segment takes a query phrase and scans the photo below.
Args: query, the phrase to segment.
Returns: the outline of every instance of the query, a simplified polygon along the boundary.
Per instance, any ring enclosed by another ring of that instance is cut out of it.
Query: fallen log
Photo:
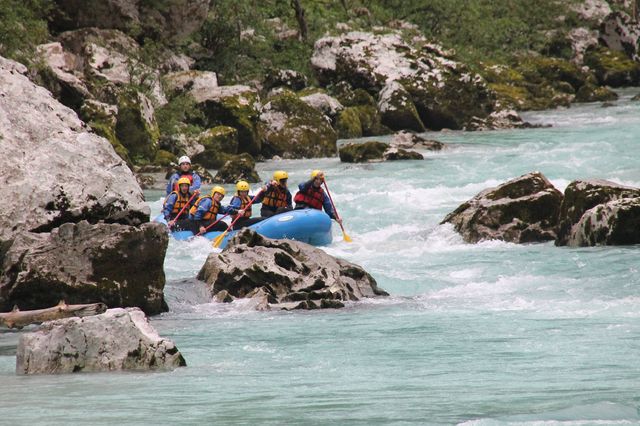
[[[63,300],[57,305],[50,308],[26,311],[21,311],[16,307],[10,312],[4,313],[0,313],[0,326],[4,326],[10,328],[21,328],[26,325],[64,318],[73,317],[82,317],[96,315],[106,312],[107,308],[105,304],[101,303],[67,305]]]

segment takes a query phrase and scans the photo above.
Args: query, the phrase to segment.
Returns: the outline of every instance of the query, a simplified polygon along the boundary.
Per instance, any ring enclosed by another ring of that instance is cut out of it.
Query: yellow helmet
[[[286,171],[278,170],[279,171],[275,171],[273,175],[273,179],[278,182],[283,179],[288,179],[288,174]]]
[[[191,181],[188,178],[184,177],[179,179],[178,179],[177,183],[178,187],[183,184],[191,185]]]
[[[212,189],[211,194],[212,198],[216,192],[222,194],[223,196],[226,195],[226,192],[224,188],[220,186],[214,186]]]
[[[244,181],[238,181],[236,185],[236,186],[237,191],[248,191],[250,190],[250,186],[248,182]]]
[[[322,174],[323,172],[320,170],[316,170],[318,169],[311,171],[311,179],[314,179],[318,174]]]

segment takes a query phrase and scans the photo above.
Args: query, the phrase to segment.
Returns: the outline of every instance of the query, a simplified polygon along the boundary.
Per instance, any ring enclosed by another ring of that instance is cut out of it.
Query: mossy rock
[[[379,94],[379,99],[377,107],[381,115],[381,123],[393,130],[412,130],[418,132],[424,132],[426,129],[419,116],[415,106],[409,94],[403,86],[396,82],[391,82],[384,87]]]
[[[343,88],[342,91],[337,94],[337,98],[343,106],[347,107],[362,106],[375,106],[376,102],[374,98],[364,89],[358,88],[354,90],[350,90],[346,88]]]
[[[118,103],[118,111],[115,132],[118,139],[122,144],[128,150],[131,157],[136,163],[147,161],[154,159],[160,134],[158,127],[155,121],[153,108],[150,101],[142,93],[126,91],[119,96]]]
[[[212,128],[205,131],[199,135],[197,141],[207,149],[216,150],[230,154],[237,154],[239,146],[238,139],[238,130],[232,127],[226,126],[218,126],[213,128]]]
[[[345,139],[362,138],[362,125],[360,121],[360,113],[355,107],[348,107],[341,111],[338,116],[336,122],[335,127],[338,134],[338,138]]]
[[[624,52],[614,51],[602,47],[587,51],[584,60],[585,64],[593,69],[598,80],[599,84],[613,87],[632,86],[636,86],[640,84],[640,64],[630,59]]]
[[[375,136],[393,133],[390,129],[383,125],[381,115],[376,106],[374,105],[361,105],[359,106],[351,107],[357,112],[361,126],[363,136]]]
[[[157,165],[166,166],[177,163],[177,157],[173,153],[159,149],[156,153],[153,163]]]
[[[284,92],[271,98],[261,111],[259,127],[262,143],[262,153],[265,157],[270,158],[276,155],[287,158],[303,158],[335,156],[337,135],[325,115],[309,105],[290,92]]]
[[[220,169],[213,179],[213,183],[222,183],[233,184],[240,180],[246,180],[247,182],[254,183],[261,181],[259,176],[255,169],[255,160],[248,154],[244,153],[239,155],[231,156]]]
[[[527,82],[538,84],[542,83],[565,82],[569,83],[575,90],[579,89],[586,81],[587,75],[575,64],[565,59],[545,57],[543,56],[527,56],[529,57],[519,58],[517,69],[523,76]]]
[[[347,144],[340,147],[339,152],[339,157],[342,162],[353,163],[357,163],[373,161],[381,161],[385,152],[389,146],[384,143],[376,141],[370,141],[363,143]]]
[[[580,88],[576,94],[576,102],[600,102],[618,100],[618,95],[614,92],[606,87],[602,87],[596,86],[592,84],[585,84]]]
[[[213,90],[219,90],[203,101],[197,103],[206,116],[205,125],[212,127],[223,125],[235,128],[238,132],[238,152],[246,152],[256,156],[261,150],[261,141],[258,134],[257,124],[259,117],[259,97],[257,91],[245,86],[223,86]]]
[[[129,156],[129,152],[125,146],[118,140],[115,129],[116,123],[117,107],[92,100],[86,100],[80,109],[79,116],[95,133],[107,139],[111,144],[116,152],[129,166],[133,165]]]

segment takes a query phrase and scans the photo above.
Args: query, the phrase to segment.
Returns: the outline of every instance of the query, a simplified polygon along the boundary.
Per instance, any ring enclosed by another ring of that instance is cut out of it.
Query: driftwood
[[[0,313],[0,326],[4,326],[10,328],[20,328],[26,325],[64,318],[73,317],[82,317],[96,315],[103,313],[107,310],[106,304],[101,303],[68,305],[62,300],[58,305],[50,308],[26,311],[20,311],[16,306],[11,312],[5,313]]]

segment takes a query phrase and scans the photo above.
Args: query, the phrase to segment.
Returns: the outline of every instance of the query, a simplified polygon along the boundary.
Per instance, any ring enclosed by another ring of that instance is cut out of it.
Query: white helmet
[[[191,164],[191,161],[189,157],[187,156],[183,156],[179,158],[178,163],[180,165],[184,163],[188,163]]]

